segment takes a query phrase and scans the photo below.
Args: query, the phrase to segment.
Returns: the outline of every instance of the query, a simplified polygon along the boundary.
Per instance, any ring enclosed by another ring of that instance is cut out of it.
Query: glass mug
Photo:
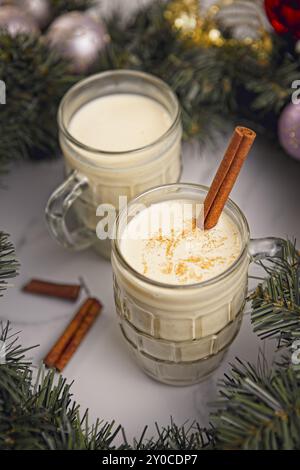
[[[225,211],[239,229],[242,245],[240,255],[226,271],[207,281],[186,285],[168,285],[148,278],[133,269],[123,257],[120,247],[120,242],[127,218],[128,224],[134,215],[130,215],[130,210],[134,204],[139,203],[147,207],[155,203],[179,199],[194,201],[199,204],[204,201],[208,188],[203,186],[187,184],[173,184],[154,188],[135,198],[128,206],[128,212],[121,211],[116,221],[115,238],[112,244],[112,261],[115,303],[122,334],[129,348],[144,371],[156,380],[173,385],[188,385],[199,382],[219,366],[228,348],[239,331],[248,289],[248,269],[251,260],[280,255],[282,248],[282,239],[268,238],[251,240],[247,220],[236,204],[230,200],[226,203]]]
[[[156,77],[142,72],[122,70],[104,72],[90,77],[79,82],[68,91],[61,102],[58,113],[59,139],[65,163],[66,180],[51,195],[46,207],[46,218],[51,234],[64,247],[77,250],[84,249],[92,245],[101,254],[106,257],[110,255],[110,240],[99,240],[96,236],[97,217],[96,210],[100,204],[111,204],[118,209],[119,196],[126,196],[130,199],[144,191],[159,184],[172,183],[179,181],[181,173],[181,147],[182,129],[179,102],[169,86]],[[151,99],[163,106],[170,116],[171,124],[167,131],[155,141],[143,147],[126,151],[105,151],[87,146],[73,137],[68,130],[72,117],[82,106],[98,98],[115,94],[128,94],[141,95]],[[69,209],[72,208],[73,219],[70,223]]]

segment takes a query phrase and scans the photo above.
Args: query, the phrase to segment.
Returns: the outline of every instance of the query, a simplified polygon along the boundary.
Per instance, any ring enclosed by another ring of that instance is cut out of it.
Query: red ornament
[[[272,25],[278,34],[283,35],[292,35],[296,39],[300,39],[300,0],[265,0],[265,7],[267,15]]]

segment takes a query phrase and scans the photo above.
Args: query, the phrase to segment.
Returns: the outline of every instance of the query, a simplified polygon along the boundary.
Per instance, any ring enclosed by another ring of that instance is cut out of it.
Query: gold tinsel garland
[[[198,0],[173,0],[168,3],[164,14],[166,19],[178,33],[180,38],[189,46],[216,47],[222,47],[226,46],[235,48],[244,45],[248,46],[253,52],[257,54],[258,59],[262,61],[267,61],[272,50],[272,41],[269,33],[264,25],[262,11],[260,7],[259,1],[247,0],[219,0],[204,11]],[[239,25],[244,25],[245,31],[241,33],[237,36],[230,24],[230,17],[240,15]]]

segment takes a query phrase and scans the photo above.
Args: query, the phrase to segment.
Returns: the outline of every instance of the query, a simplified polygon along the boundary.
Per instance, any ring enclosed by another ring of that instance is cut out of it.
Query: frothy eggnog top
[[[128,224],[124,229],[120,243],[121,252],[126,260],[135,270],[149,278],[162,283],[182,285],[202,282],[212,278],[224,272],[239,256],[241,249],[241,238],[238,228],[227,214],[223,212],[216,226],[210,230],[202,230],[197,227],[193,210],[191,206],[195,207],[195,203],[177,200],[154,204],[138,213]]]
[[[127,151],[143,147],[154,142],[168,130],[172,124],[172,120],[170,115],[163,105],[148,97],[136,94],[127,93],[123,94],[118,93],[97,98],[85,104],[75,113],[70,122],[68,130],[75,139],[90,147],[104,151],[117,152]]]

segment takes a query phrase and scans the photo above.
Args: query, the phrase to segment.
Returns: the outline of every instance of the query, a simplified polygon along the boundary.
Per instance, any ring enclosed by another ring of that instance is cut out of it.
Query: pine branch
[[[288,240],[285,244],[282,258],[270,258],[264,263],[259,261],[259,265],[263,268],[266,273],[266,280],[260,283],[250,298],[252,301],[252,308],[251,317],[254,330],[262,338],[275,337],[284,339],[288,346],[296,338],[300,337],[300,307],[299,274],[300,262],[299,255],[293,243]]]
[[[263,71],[261,70],[256,70],[257,76],[249,77],[249,81],[245,81],[245,88],[249,91],[254,93],[255,97],[251,105],[252,111],[259,111],[264,115],[273,111],[277,116],[281,110],[290,100],[293,90],[291,85],[293,81],[299,79],[299,64],[290,57],[284,57],[284,60],[279,64],[274,64]]]
[[[59,102],[68,87],[77,81],[79,77],[70,75],[67,70],[67,64],[50,51],[41,39],[27,37],[22,35],[12,38],[6,34],[0,34],[0,77],[6,83],[7,97],[7,104],[1,107],[0,122],[1,130],[0,153],[0,167],[15,159],[31,156],[37,158],[44,153],[55,154],[57,147],[57,134],[56,115]]]
[[[79,11],[84,11],[94,6],[95,2],[95,0],[51,0],[51,5],[52,15],[53,17],[57,17],[67,12],[76,10]]]
[[[162,428],[156,423],[157,436],[152,438],[149,440],[145,439],[146,426],[139,440],[135,439],[131,447],[135,450],[200,450],[212,448],[213,444],[213,434],[212,430],[203,429],[196,422],[189,425],[177,426],[175,422],[171,419],[171,425]]]
[[[134,439],[133,444],[129,444],[123,429],[123,443],[117,445],[116,440],[121,431],[121,426],[116,426],[114,422],[109,423],[98,420],[90,427],[87,410],[81,419],[79,405],[72,400],[71,387],[61,375],[56,375],[54,370],[47,372],[41,368],[34,383],[32,376],[32,364],[24,359],[26,351],[18,345],[18,338],[10,333],[9,325],[5,325],[0,334],[0,340],[6,342],[6,364],[0,364],[0,450],[34,449],[77,450],[149,449],[153,450],[164,449],[199,449],[208,446],[211,440],[211,432],[200,429],[197,424],[179,427],[173,422],[167,427],[161,429],[157,425],[157,436],[149,439],[145,437],[146,428],[139,439]]]
[[[31,362],[24,362],[24,355],[26,351],[16,345],[18,338],[11,337],[9,327],[5,326],[0,339],[6,343],[6,364],[0,364],[0,449],[64,449],[87,449],[92,447],[96,449],[102,448],[113,449],[111,442],[120,428],[113,429],[113,424],[99,423],[89,429],[87,425],[87,415],[81,420],[79,416],[79,406],[71,399],[70,386],[60,375],[57,380],[54,371],[46,372],[41,370],[34,385],[32,378]]]
[[[220,449],[243,450],[277,450],[300,449],[300,419],[299,410],[300,384],[296,374],[292,369],[278,368],[272,371],[253,367],[251,364],[238,361],[232,368],[231,374],[221,382],[220,399],[215,405],[220,409],[212,415],[212,421],[215,427],[216,448]]]
[[[123,443],[117,444],[116,438],[120,436],[121,428],[113,423],[105,423],[99,420],[90,427],[86,411],[81,419],[79,406],[72,399],[70,386],[61,375],[56,376],[54,371],[45,372],[42,368],[37,378],[33,383],[31,363],[24,360],[25,351],[18,344],[18,340],[6,326],[0,336],[0,340],[5,341],[7,349],[6,364],[0,364],[0,449],[79,449],[102,450],[122,449],[169,450],[228,449],[300,449],[300,418],[299,411],[300,383],[294,369],[280,367],[268,371],[265,361],[261,360],[256,367],[237,360],[231,371],[220,384],[220,399],[215,405],[219,409],[211,414],[212,428],[207,430],[201,429],[197,423],[178,427],[172,420],[169,426],[161,428],[156,424],[157,435],[150,439],[146,438],[147,426],[139,439],[134,439],[132,444],[128,443],[123,429]]]
[[[13,244],[9,240],[9,236],[5,233],[0,231],[0,296],[2,295],[1,292],[6,289],[7,283],[7,279],[12,278],[16,276],[19,265],[15,258],[15,252]]]

